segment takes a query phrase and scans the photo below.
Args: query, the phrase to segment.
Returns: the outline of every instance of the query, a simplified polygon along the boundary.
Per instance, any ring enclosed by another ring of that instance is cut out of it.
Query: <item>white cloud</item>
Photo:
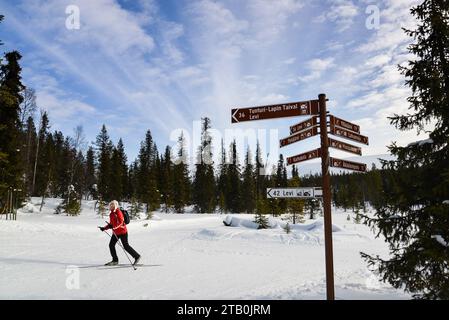
[[[267,0],[250,0],[246,2],[250,17],[251,17],[251,26],[253,29],[253,33],[258,46],[263,46],[268,45],[277,40],[279,37],[285,30],[288,26],[289,18],[297,13],[304,5],[304,0],[277,0],[273,1]]]
[[[258,99],[257,103],[259,103],[262,105],[275,104],[279,103],[286,102],[289,100],[289,97],[281,94],[271,93],[269,94],[264,96]]]
[[[388,66],[384,66],[375,78],[369,82],[369,85],[374,88],[386,86],[393,86],[397,84],[404,83],[405,79],[403,75],[399,72],[398,68],[394,65],[386,65]]]
[[[311,72],[307,75],[299,78],[301,79],[299,80],[306,82],[319,79],[323,73],[329,69],[334,66],[334,60],[333,58],[329,58],[323,59],[318,58],[310,61],[306,63],[307,69]]]
[[[286,59],[282,62],[283,64],[290,65],[295,63],[296,62],[296,58],[292,57],[293,58]]]
[[[97,121],[120,120],[130,128],[121,128],[121,132],[142,137],[146,129],[150,128],[164,140],[174,128],[191,128],[190,121],[205,116],[211,117],[215,128],[229,128],[230,107],[268,104],[316,97],[317,90],[328,93],[331,107],[338,115],[359,120],[374,142],[367,150],[384,152],[390,136],[396,136],[396,131],[385,118],[395,110],[405,110],[408,93],[401,85],[404,79],[396,70],[396,65],[411,58],[404,48],[408,40],[399,28],[412,22],[407,9],[409,0],[378,0],[381,7],[381,29],[367,32],[368,39],[355,34],[349,40],[346,33],[335,35],[332,31],[336,26],[340,32],[350,27],[362,10],[359,2],[344,0],[328,0],[330,6],[321,19],[332,23],[319,26],[319,35],[314,29],[298,30],[294,26],[303,27],[304,17],[318,7],[314,1],[278,0],[220,1],[204,0],[186,1],[187,6],[179,9],[179,21],[166,21],[160,12],[156,1],[139,0],[141,11],[134,4],[132,10],[120,6],[117,0],[77,1],[81,9],[81,31],[70,32],[64,28],[63,3],[55,0],[43,1],[31,0],[23,6],[23,15],[17,15],[17,30],[34,51],[33,70],[45,70],[57,77],[57,81],[43,73],[31,82],[44,84],[37,91],[42,94],[40,102],[49,106],[52,114],[58,113],[62,120],[72,116],[77,117],[72,111],[79,107],[82,116],[94,118],[97,111],[105,111]],[[97,110],[83,101],[102,101]],[[274,126],[269,122],[260,121],[255,125],[260,128]],[[60,105],[68,105],[68,110],[57,110]],[[80,90],[83,96],[74,93],[73,87]],[[382,132],[376,136],[376,127]],[[132,0],[122,0],[125,5]],[[62,88],[69,82],[68,90]],[[99,12],[102,16],[96,21]]]
[[[198,34],[196,41],[200,42],[202,46],[206,46],[210,49],[214,48],[213,53],[221,53],[221,57],[235,58],[239,57],[241,49],[245,44],[245,40],[243,33],[248,27],[247,21],[236,18],[232,11],[225,7],[223,4],[208,0],[202,0],[191,3],[188,10],[196,25]]]
[[[378,51],[386,50],[391,52],[399,47],[405,47],[411,40],[411,38],[405,34],[402,28],[410,29],[416,27],[417,23],[416,19],[410,14],[410,8],[419,2],[419,0],[383,0],[384,7],[380,12],[380,25],[378,30],[362,45],[357,48],[357,51],[363,53],[370,53]]]
[[[327,11],[314,19],[314,22],[321,23],[326,21],[330,21],[335,23],[339,32],[342,32],[348,29],[353,24],[355,16],[357,16],[359,11],[357,6],[350,0],[328,0],[329,6]]]
[[[36,101],[39,108],[46,110],[49,114],[50,119],[60,127],[66,122],[76,117],[78,122],[82,122],[85,117],[90,116],[96,113],[96,109],[91,105],[71,98],[65,95],[55,95],[54,93],[44,90],[37,90],[36,93],[37,97]]]
[[[130,11],[124,10],[115,0],[98,0],[94,1],[84,0],[75,0],[72,4],[80,7],[80,17],[81,25],[80,29],[75,31],[64,28],[64,23],[57,28],[53,28],[54,37],[63,43],[72,45],[77,44],[83,47],[98,48],[112,55],[135,54],[145,55],[153,51],[155,45],[153,38],[145,32],[139,22],[138,16]],[[51,12],[43,13],[39,7],[41,2],[33,1],[27,2],[27,7],[31,6],[28,10],[35,8],[35,19],[39,19],[51,17],[55,17],[54,21],[58,21],[66,17],[60,14],[63,4],[53,0],[47,2],[55,8]]]
[[[380,54],[375,56],[374,56],[367,60],[365,64],[367,67],[372,68],[380,67],[390,62],[392,58],[390,55],[384,54]]]

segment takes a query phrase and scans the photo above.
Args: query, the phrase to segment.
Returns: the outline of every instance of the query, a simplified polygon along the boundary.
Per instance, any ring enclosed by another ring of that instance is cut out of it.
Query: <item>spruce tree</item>
[[[204,213],[209,213],[214,210],[215,202],[215,181],[213,164],[212,153],[212,139],[208,130],[211,128],[210,119],[206,117],[207,118],[202,118],[202,128],[201,141],[198,150],[196,167],[193,184],[193,200],[197,212]]]
[[[177,152],[177,157],[175,160],[174,168],[173,197],[173,202],[176,213],[181,213],[184,211],[184,207],[189,203],[190,195],[190,180],[188,166],[188,157],[185,144],[186,144],[185,139],[182,132],[178,139]]]
[[[24,171],[26,184],[25,189],[27,195],[31,195],[32,186],[33,170],[34,158],[36,145],[36,141],[37,137],[35,124],[32,117],[28,117],[25,128],[24,135],[25,138],[24,145],[26,152],[23,153],[24,159],[23,158],[24,167]]]
[[[164,203],[165,211],[168,212],[172,207],[174,202],[173,187],[173,180],[174,176],[173,169],[173,163],[171,157],[171,147],[167,146],[164,154],[161,160],[161,170],[159,171],[160,175],[160,187],[162,198],[162,202]]]
[[[277,165],[275,169],[276,174],[273,179],[271,185],[276,188],[283,188],[288,186],[287,175],[285,166],[284,161],[284,157],[280,153],[279,158]],[[286,199],[270,199],[271,208],[271,212],[273,216],[279,216],[287,211],[287,203]]]
[[[228,210],[226,198],[228,182],[228,167],[226,154],[226,150],[224,145],[224,141],[222,138],[221,143],[221,154],[219,167],[218,169],[217,186],[216,191],[217,189],[218,204],[220,212],[225,214]]]
[[[287,202],[287,207],[288,213],[290,214],[289,221],[290,219],[294,225],[298,222],[303,222],[304,210],[304,200],[302,199],[288,199]],[[296,166],[293,166],[292,173],[292,177],[288,182],[288,187],[295,188],[301,187],[300,186],[300,180],[298,172],[296,169]]]
[[[0,64],[0,160],[0,199],[5,199],[6,195],[6,190],[10,187],[23,189],[23,178],[22,180],[23,169],[21,161],[21,149],[20,145],[21,139],[19,113],[20,115],[20,105],[23,100],[21,93],[25,88],[21,81],[21,68],[19,62],[22,57],[19,52],[13,51],[5,54],[6,64]]]
[[[247,153],[245,159],[245,167],[243,173],[243,179],[241,193],[243,209],[246,213],[254,213],[256,208],[256,199],[257,201],[256,192],[257,192],[256,188],[256,184],[255,182],[257,178],[254,175],[254,168],[251,157],[251,153],[249,147],[248,148]]]
[[[105,125],[103,125],[99,134],[97,135],[96,142],[97,160],[98,158],[97,167],[97,184],[98,192],[100,199],[106,201],[111,199],[111,190],[112,186],[110,176],[111,178],[111,159],[113,148],[112,143],[110,139]]]
[[[95,166],[95,153],[93,147],[91,147],[93,146],[89,147],[86,153],[85,172],[84,170],[85,177],[85,181],[86,191],[85,195],[86,199],[90,198],[92,199],[96,199],[97,197],[95,185],[96,185]]]
[[[256,209],[256,213],[254,222],[258,224],[258,229],[265,229],[269,228],[269,220],[267,216],[269,211],[268,204],[264,199],[260,198],[257,200]]]
[[[126,200],[126,189],[128,177],[127,176],[128,174],[127,159],[122,139],[120,137],[117,147],[113,148],[111,160],[111,170],[110,174],[111,192],[111,198],[120,201]]]
[[[100,215],[103,219],[107,214],[108,210],[108,206],[107,202],[101,199],[96,202],[96,203],[98,215]]]
[[[152,135],[149,129],[146,134],[145,139],[141,144],[141,146],[138,157],[138,170],[137,175],[138,185],[136,193],[140,202],[146,204],[145,210],[147,214],[154,210],[158,209],[160,205],[160,194],[157,185],[157,174],[156,163],[159,156],[158,155],[157,148],[153,140]]]
[[[236,141],[234,140],[230,146],[230,162],[228,167],[227,178],[227,184],[225,196],[226,205],[228,209],[232,212],[237,213],[241,213],[241,206],[242,202],[241,198],[242,194],[241,183],[241,175],[240,168],[237,151]]]
[[[386,195],[383,204],[379,205],[373,218],[365,217],[367,222],[379,230],[378,235],[383,235],[388,243],[390,250],[390,258],[362,254],[370,266],[376,269],[381,275],[383,280],[398,288],[402,288],[411,293],[417,298],[434,299],[449,299],[449,279],[448,275],[449,253],[448,247],[449,241],[449,163],[449,39],[449,2],[445,0],[425,0],[410,11],[418,20],[418,28],[405,31],[414,41],[408,48],[415,58],[405,66],[399,67],[406,78],[406,83],[412,90],[412,94],[408,99],[410,105],[408,114],[391,117],[391,124],[400,130],[416,130],[423,133],[426,124],[432,122],[434,126],[429,133],[429,139],[403,146],[394,143],[388,148],[397,159],[392,161],[384,161],[384,168],[390,170],[395,185]]]
[[[49,182],[49,178],[51,170],[51,164],[53,148],[53,140],[49,140],[51,135],[49,132],[50,127],[49,120],[47,112],[41,111],[41,116],[35,150],[33,167],[32,190],[32,195],[37,196],[43,196],[48,186]]]
[[[139,214],[142,210],[141,204],[138,202],[137,198],[133,196],[134,197],[131,197],[130,215],[130,218],[133,219],[137,219],[139,216]]]

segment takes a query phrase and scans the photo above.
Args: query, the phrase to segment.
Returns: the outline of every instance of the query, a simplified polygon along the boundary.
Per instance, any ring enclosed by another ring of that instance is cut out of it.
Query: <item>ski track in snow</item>
[[[307,220],[304,224],[292,225],[292,232],[287,235],[282,228],[283,222],[279,222],[274,229],[258,230],[241,225],[251,226],[253,215],[231,215],[239,226],[226,227],[222,222],[227,215],[169,214],[157,212],[152,220],[134,220],[128,226],[130,243],[142,256],[142,266],[134,270],[126,266],[129,262],[118,244],[116,248],[122,267],[92,267],[110,261],[108,246],[109,237],[98,230],[97,226],[104,224],[105,217],[97,216],[93,211],[95,201],[84,201],[81,215],[77,217],[52,214],[59,201],[55,199],[47,199],[42,213],[38,213],[40,204],[39,199],[34,198],[20,213],[17,221],[0,220],[0,241],[4,244],[0,252],[0,299],[325,299],[326,294],[323,227],[322,218]],[[388,252],[387,245],[380,239],[375,239],[368,227],[345,220],[348,214],[334,209],[333,220],[334,263],[336,292],[337,299],[410,299],[409,295],[378,281],[377,277],[367,269],[366,264],[360,257],[359,251],[385,256]],[[73,269],[69,266],[79,266],[74,272],[79,272],[79,289],[72,289],[66,285]]]

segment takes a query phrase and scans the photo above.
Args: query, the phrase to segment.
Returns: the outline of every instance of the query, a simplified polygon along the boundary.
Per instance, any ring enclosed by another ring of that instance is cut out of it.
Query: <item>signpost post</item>
[[[321,143],[320,148],[287,158],[287,164],[289,165],[321,157],[322,181],[322,188],[267,188],[267,198],[322,198],[324,213],[324,224],[327,300],[335,300],[334,281],[332,228],[331,203],[330,167],[334,167],[363,172],[366,171],[366,164],[329,157],[329,147],[356,154],[361,155],[361,148],[328,137],[328,128],[327,117],[329,116],[330,134],[338,136],[368,145],[368,137],[360,135],[360,126],[328,114],[326,104],[327,100],[325,94],[320,94],[318,100],[314,100],[248,108],[242,108],[232,109],[232,123],[286,117],[311,115],[311,118],[290,127],[290,136],[280,140],[280,148],[319,134]]]
[[[331,209],[331,200],[330,177],[329,169],[330,165],[329,148],[329,141],[327,131],[327,121],[326,94],[319,94],[320,118],[320,127],[321,149],[322,180],[323,196],[324,224],[325,248],[326,277],[327,295],[327,300],[335,300],[334,283],[333,258],[332,224]]]

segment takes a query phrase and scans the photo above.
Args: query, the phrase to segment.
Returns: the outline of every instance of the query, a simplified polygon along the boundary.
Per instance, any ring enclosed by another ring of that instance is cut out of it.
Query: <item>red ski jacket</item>
[[[109,216],[110,218],[109,225],[106,226],[105,229],[106,230],[110,229],[110,225],[112,225],[113,232],[117,235],[122,235],[127,233],[127,230],[126,225],[124,221],[124,217],[122,212],[118,208],[114,211],[111,211]]]

